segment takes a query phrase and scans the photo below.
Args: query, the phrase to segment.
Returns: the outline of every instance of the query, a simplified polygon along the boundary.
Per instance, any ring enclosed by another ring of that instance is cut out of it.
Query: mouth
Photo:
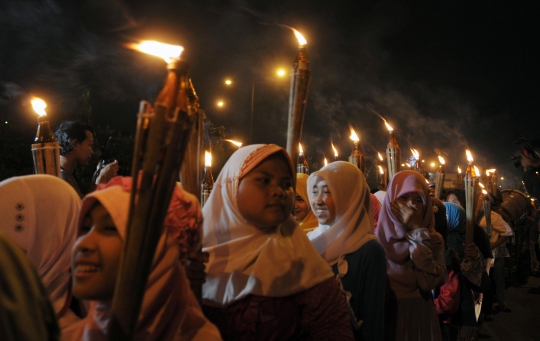
[[[76,279],[85,278],[90,276],[95,273],[96,273],[101,270],[101,266],[94,264],[84,263],[80,263],[82,264],[76,264],[74,267],[73,272]]]
[[[322,208],[318,208],[314,210],[315,215],[318,217],[320,217],[320,216],[325,214],[327,211],[327,210]]]

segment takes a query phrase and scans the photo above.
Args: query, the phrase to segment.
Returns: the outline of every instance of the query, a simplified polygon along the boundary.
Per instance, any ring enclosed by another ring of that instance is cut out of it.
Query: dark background
[[[377,113],[385,117],[394,128],[402,150],[402,158],[410,156],[409,148],[416,148],[427,163],[435,161],[438,154],[446,158],[448,173],[466,165],[465,149],[470,147],[478,167],[497,168],[499,175],[506,177],[503,187],[518,187],[521,171],[513,167],[510,157],[519,150],[512,142],[518,136],[539,137],[537,68],[538,54],[538,12],[533,2],[477,1],[471,2],[405,1],[158,1],[55,1],[1,0],[0,5],[0,106],[1,138],[0,173],[13,175],[31,171],[30,144],[35,133],[36,117],[29,104],[29,96],[39,96],[46,101],[53,128],[62,120],[69,118],[89,119],[97,126],[120,131],[127,135],[134,132],[139,100],[153,100],[167,73],[162,60],[125,48],[125,43],[148,39],[184,46],[183,58],[190,63],[194,83],[209,121],[217,126],[224,125],[226,137],[247,142],[250,135],[251,94],[254,85],[254,112],[253,143],[286,143],[289,79],[276,77],[276,68],[282,67],[289,71],[296,55],[298,44],[292,32],[282,25],[295,26],[307,39],[312,77],[303,135],[304,150],[314,166],[332,155],[330,141],[335,144],[344,160],[352,149],[348,125],[352,125],[360,136],[368,170],[377,153],[385,150],[387,131]],[[223,82],[226,77],[233,79],[233,85],[227,88]],[[217,99],[226,102],[223,108],[216,107]]]

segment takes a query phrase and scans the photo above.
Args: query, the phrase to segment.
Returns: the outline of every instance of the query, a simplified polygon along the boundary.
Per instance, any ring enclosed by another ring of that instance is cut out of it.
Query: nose
[[[280,198],[284,196],[285,195],[285,191],[284,190],[280,185],[276,185],[275,187],[274,185],[274,190],[273,192],[274,196],[280,197]]]
[[[92,252],[96,250],[96,244],[94,240],[94,233],[91,231],[84,235],[82,236],[77,239],[73,247],[73,254],[80,253],[87,254]]]

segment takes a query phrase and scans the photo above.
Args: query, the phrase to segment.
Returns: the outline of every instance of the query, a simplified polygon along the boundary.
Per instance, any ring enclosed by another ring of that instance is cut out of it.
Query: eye
[[[282,188],[287,189],[291,187],[292,187],[292,182],[290,181],[285,181],[281,184]]]
[[[262,178],[258,178],[257,181],[262,182],[260,183],[266,184],[270,182],[270,179],[268,177],[264,177]]]
[[[80,229],[81,234],[86,234],[91,230],[91,226],[83,225]]]
[[[298,202],[304,202],[303,198],[301,197],[297,197],[296,200]]]
[[[111,225],[113,226],[106,226],[104,229],[104,231],[108,232],[112,232],[117,233],[118,231],[116,227],[117,226]]]

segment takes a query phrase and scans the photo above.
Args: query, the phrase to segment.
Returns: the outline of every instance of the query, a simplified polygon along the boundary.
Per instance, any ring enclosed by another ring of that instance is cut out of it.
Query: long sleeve
[[[446,276],[446,272],[444,260],[444,243],[441,235],[436,232],[430,232],[424,228],[409,231],[406,236],[410,244],[409,249],[410,253],[410,257],[414,265],[414,269],[418,285],[423,291],[430,291],[440,284],[444,283]]]
[[[440,292],[438,297],[434,299],[436,310],[439,315],[444,314],[450,315],[456,312],[459,306],[460,298],[459,279],[457,274],[453,270],[449,270],[447,280],[445,284],[440,287]]]
[[[383,339],[384,333],[384,308],[387,276],[386,267],[386,256],[383,246],[377,241],[374,240],[367,243],[358,250],[350,254],[346,255],[345,259],[348,263],[349,269],[347,273],[342,279],[343,289],[351,293],[350,304],[357,320],[362,320],[362,325],[360,330],[355,331],[355,340],[379,340]],[[337,273],[337,266],[333,266],[334,273]]]

